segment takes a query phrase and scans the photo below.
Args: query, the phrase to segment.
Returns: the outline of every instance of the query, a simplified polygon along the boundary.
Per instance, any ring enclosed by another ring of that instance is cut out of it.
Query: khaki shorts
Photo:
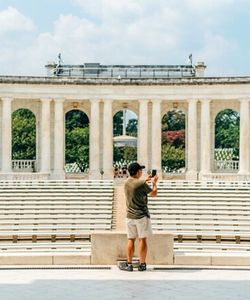
[[[149,218],[145,216],[146,217],[144,217],[140,219],[130,219],[126,218],[126,222],[127,234],[128,239],[131,239],[139,237],[140,238],[144,238],[148,237],[152,235],[152,229],[151,222],[150,218]]]

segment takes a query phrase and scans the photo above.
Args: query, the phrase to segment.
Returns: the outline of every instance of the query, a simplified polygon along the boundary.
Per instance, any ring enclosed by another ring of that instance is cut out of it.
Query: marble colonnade
[[[186,166],[186,179],[194,180],[198,179],[198,174],[207,174],[212,172],[212,167],[211,103],[211,99],[186,99],[187,109],[186,117],[187,121],[186,133],[187,137],[186,149],[187,153]],[[65,179],[64,168],[64,117],[65,113],[64,106],[67,99],[58,99],[42,98],[40,101],[40,123],[39,148],[40,157],[39,168],[38,172],[48,174],[48,178],[61,179]],[[113,106],[115,99],[91,99],[87,101],[89,106],[90,128],[90,170],[89,175],[91,179],[100,178],[100,171],[104,171],[103,178],[111,179],[113,175]],[[161,175],[161,132],[162,106],[166,101],[155,99],[140,99],[136,101],[138,105],[138,161],[148,169],[156,168]],[[11,148],[11,121],[12,105],[15,99],[3,97],[1,99],[1,142],[2,146],[1,157],[1,174],[10,174],[12,171]],[[249,99],[240,99],[240,147],[239,174],[249,174],[250,154]],[[53,130],[50,129],[53,123]]]

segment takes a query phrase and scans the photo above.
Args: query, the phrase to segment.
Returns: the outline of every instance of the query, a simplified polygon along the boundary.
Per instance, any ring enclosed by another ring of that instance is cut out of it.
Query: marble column
[[[90,127],[90,139],[89,143],[90,149],[89,155],[90,159],[90,164],[89,175],[91,179],[99,179],[101,178],[100,171],[100,130],[99,126],[100,118],[100,100],[94,99],[90,101],[91,103]]]
[[[151,160],[152,164],[152,169],[156,169],[159,177],[160,178],[162,177],[161,156],[161,135],[162,131],[161,126],[161,100],[156,99],[158,100],[152,100],[152,127],[151,125],[152,131],[152,144],[151,148],[152,158]]]
[[[41,99],[41,128],[40,133],[41,157],[40,172],[45,173],[50,173],[51,169],[50,163],[51,159],[50,154],[50,125],[51,127],[50,120],[50,111],[51,99]]]
[[[11,107],[12,99],[10,98],[2,98],[2,169],[2,173],[8,173],[12,172],[12,111]]]
[[[64,139],[65,133],[64,126],[64,111],[63,107],[64,103],[64,99],[55,99],[54,104],[54,164],[53,177],[54,179],[58,179],[60,180],[65,179],[64,164],[64,159],[65,155],[64,150]]]
[[[103,173],[104,171],[103,178],[106,179],[112,179],[114,178],[113,169],[113,122],[112,103],[112,99],[108,99],[104,101],[103,114],[103,166]]]
[[[145,165],[146,169],[146,171],[149,167],[149,163],[148,144],[148,128],[149,130],[148,121],[148,100],[139,100],[139,112],[138,141],[138,146],[137,144],[138,150],[138,161],[141,165]]]
[[[197,152],[197,103],[197,99],[190,99],[188,102],[188,112],[187,133],[187,168],[186,179],[189,180],[197,180],[198,168],[197,163],[198,159]]]
[[[211,129],[210,104],[211,100],[202,100],[201,103],[201,122],[200,135],[201,145],[200,149],[201,157],[201,169],[200,171],[201,175],[211,173]]]
[[[247,99],[241,99],[240,102],[240,145],[239,170],[239,174],[249,174],[249,159],[250,151],[249,153],[250,148],[249,146],[250,132],[249,128],[250,124],[249,117],[249,100]]]

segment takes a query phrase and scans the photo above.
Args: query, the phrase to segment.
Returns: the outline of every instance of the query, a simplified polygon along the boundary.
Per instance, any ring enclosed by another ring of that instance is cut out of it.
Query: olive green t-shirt
[[[145,217],[145,216],[150,217],[147,204],[148,204],[148,198],[147,196],[152,190],[145,180],[136,179],[131,177],[125,182],[124,189],[126,199],[127,211],[127,218],[132,219],[139,219]]]

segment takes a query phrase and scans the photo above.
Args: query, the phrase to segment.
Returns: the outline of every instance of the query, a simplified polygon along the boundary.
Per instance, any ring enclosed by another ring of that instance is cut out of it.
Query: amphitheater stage
[[[121,272],[117,267],[113,267],[105,269],[91,269],[75,268],[48,269],[40,267],[42,269],[9,269],[0,267],[0,299],[9,300],[25,300],[29,299],[36,300],[51,300],[58,299],[65,300],[100,299],[104,300],[109,299],[115,300],[136,299],[155,299],[159,300],[164,299],[182,300],[210,299],[217,300],[226,299],[228,300],[249,299],[250,291],[250,269],[236,269],[183,268],[179,269],[171,268],[162,270],[158,270],[151,268],[145,272]]]

